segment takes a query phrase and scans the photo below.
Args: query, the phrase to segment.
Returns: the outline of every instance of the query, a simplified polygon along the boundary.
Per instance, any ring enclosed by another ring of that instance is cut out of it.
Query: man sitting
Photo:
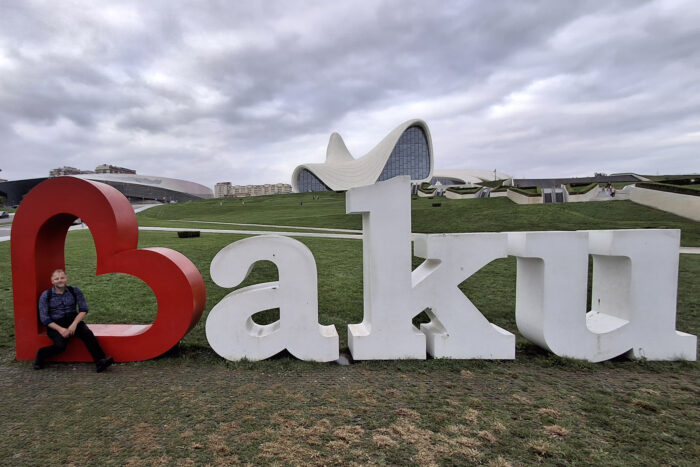
[[[67,277],[65,271],[57,268],[51,275],[52,288],[43,292],[39,299],[39,318],[42,324],[47,327],[47,334],[54,344],[38,350],[33,366],[36,371],[43,368],[44,362],[47,358],[65,351],[68,342],[71,337],[76,336],[83,341],[95,361],[97,372],[101,372],[108,368],[114,361],[112,357],[106,357],[95,336],[83,320],[89,310],[83,294],[77,287],[67,286]]]

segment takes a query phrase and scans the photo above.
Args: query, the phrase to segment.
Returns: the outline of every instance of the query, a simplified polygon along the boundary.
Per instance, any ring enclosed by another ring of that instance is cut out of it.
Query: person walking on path
[[[96,365],[97,372],[101,372],[108,368],[114,361],[112,357],[107,357],[92,332],[83,320],[89,310],[83,294],[79,288],[67,285],[67,277],[64,269],[55,269],[51,276],[52,288],[43,292],[39,299],[39,318],[42,324],[47,327],[47,335],[52,340],[53,345],[41,348],[37,352],[33,367],[36,370],[42,369],[47,358],[63,352],[72,336],[76,336],[84,342]]]

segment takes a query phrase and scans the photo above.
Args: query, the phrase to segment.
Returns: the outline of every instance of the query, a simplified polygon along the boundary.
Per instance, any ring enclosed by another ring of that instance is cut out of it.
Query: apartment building
[[[65,166],[49,170],[49,177],[56,177],[61,176],[72,175],[89,174],[95,172],[81,170],[77,168]]]
[[[102,174],[107,173],[128,174],[136,174],[136,171],[131,169],[115,166],[107,164],[103,164],[96,167],[95,173]]]
[[[220,182],[215,185],[215,197],[244,197],[291,193],[292,188],[290,184],[280,183],[274,184],[252,185],[233,185],[229,182]]]

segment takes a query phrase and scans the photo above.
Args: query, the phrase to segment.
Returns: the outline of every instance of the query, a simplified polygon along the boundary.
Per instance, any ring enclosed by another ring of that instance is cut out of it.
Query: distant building
[[[155,176],[117,173],[104,174],[78,175],[76,177],[108,184],[115,188],[132,202],[149,201],[166,202],[181,202],[212,198],[213,194],[211,189],[203,185],[185,180]]]
[[[95,173],[100,174],[136,174],[136,171],[131,169],[105,164],[103,164],[96,167],[95,171],[89,171],[83,170],[73,167],[66,166],[50,170],[49,177],[54,177],[70,175],[93,174]]]
[[[419,119],[413,119],[403,123],[390,132],[387,136],[365,155],[356,159],[351,155],[339,133],[331,134],[327,148],[325,163],[304,163],[295,169],[292,176],[293,192],[345,191],[355,187],[372,184],[398,176],[409,175],[415,192],[422,183],[437,184],[445,186],[459,185],[466,186],[496,179],[511,178],[506,174],[494,171],[480,170],[434,170],[432,138],[426,122]]]
[[[342,191],[361,186],[368,185],[402,175],[409,175],[414,183],[429,182],[433,173],[433,149],[430,133],[426,123],[418,118],[403,123],[390,132],[382,141],[365,155],[356,159],[351,155],[339,133],[331,134],[326,153],[326,161],[322,163],[308,163],[298,166],[294,171],[292,177],[293,192],[315,192],[331,190]]]
[[[95,172],[81,170],[73,167],[65,166],[64,167],[56,168],[49,171],[49,177],[56,177],[61,176],[72,175],[89,174]]]
[[[253,185],[233,185],[229,182],[220,182],[215,185],[215,197],[219,198],[226,197],[243,197],[267,195],[291,193],[293,187],[289,184],[279,183],[275,184]]]
[[[131,169],[120,167],[115,166],[107,164],[103,164],[96,167],[95,173],[102,174],[136,174],[136,171]]]
[[[228,195],[231,191],[231,183],[229,182],[218,182],[220,183],[216,183],[214,193],[216,198],[220,198],[228,196]]]
[[[211,189],[200,184],[188,181],[157,176],[126,174],[107,174],[83,173],[70,176],[103,183],[112,186],[120,192],[132,203],[149,202],[156,202],[163,203],[192,201],[212,198],[213,194]],[[0,196],[7,197],[6,204],[13,206],[20,204],[24,196],[34,187],[47,178],[37,178],[4,182],[0,182]]]

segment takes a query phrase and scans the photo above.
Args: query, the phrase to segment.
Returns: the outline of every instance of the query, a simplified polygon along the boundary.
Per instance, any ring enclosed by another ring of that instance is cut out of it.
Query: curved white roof
[[[104,174],[89,174],[71,175],[71,176],[88,180],[99,181],[123,183],[156,187],[183,193],[202,198],[213,198],[213,191],[209,188],[203,185],[193,182],[177,179],[154,176],[135,174],[124,174],[106,173]]]
[[[302,164],[295,169],[292,176],[292,183],[293,191],[298,192],[299,188],[297,184],[299,174],[304,168],[312,173],[332,190],[346,190],[355,187],[373,184],[377,181],[399,139],[406,130],[413,126],[421,127],[427,140],[430,163],[430,171],[426,178],[418,181],[429,181],[433,172],[433,150],[431,136],[427,124],[422,120],[414,119],[403,123],[390,132],[382,141],[365,155],[357,159],[353,158],[339,134],[334,132],[330,137],[327,150],[325,163],[316,163]]]
[[[494,171],[484,170],[473,170],[451,169],[446,170],[441,170],[433,172],[433,178],[438,177],[442,177],[463,180],[464,184],[473,183],[479,183],[487,181],[494,181]],[[496,172],[496,178],[500,180],[513,178],[509,175],[501,172]]]

